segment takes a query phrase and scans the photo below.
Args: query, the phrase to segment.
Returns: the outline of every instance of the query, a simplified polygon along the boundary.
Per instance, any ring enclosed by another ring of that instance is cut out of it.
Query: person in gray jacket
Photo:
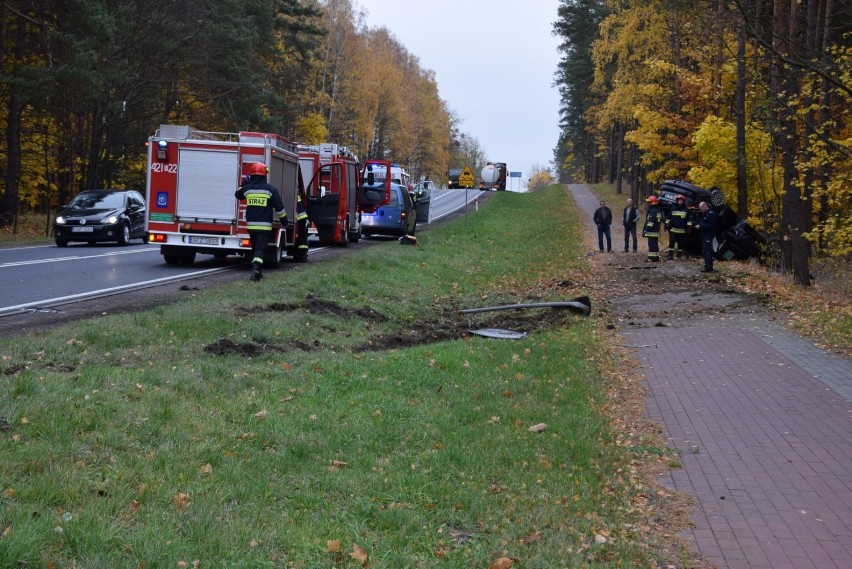
[[[637,252],[637,224],[640,218],[639,210],[633,204],[633,199],[627,199],[626,206],[623,211],[622,216],[622,221],[624,228],[624,252],[628,252],[630,248],[629,245],[631,235],[632,237],[632,249],[634,253]]]

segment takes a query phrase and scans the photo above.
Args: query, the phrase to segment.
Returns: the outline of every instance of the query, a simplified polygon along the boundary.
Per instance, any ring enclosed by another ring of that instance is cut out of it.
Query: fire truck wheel
[[[279,246],[275,247],[267,247],[266,254],[264,258],[264,265],[270,268],[276,269],[280,267],[283,255],[283,248],[279,242]]]
[[[338,243],[338,246],[342,247],[346,247],[349,242],[349,236],[350,228],[348,219],[345,219],[341,235],[341,239]]]
[[[180,256],[176,254],[164,254],[163,256],[166,264],[175,265],[180,263]]]
[[[182,254],[180,257],[180,264],[184,265],[189,266],[193,265],[196,255],[196,251],[191,252]]]
[[[348,234],[348,239],[350,243],[358,243],[361,237],[361,233],[358,231],[353,231]]]

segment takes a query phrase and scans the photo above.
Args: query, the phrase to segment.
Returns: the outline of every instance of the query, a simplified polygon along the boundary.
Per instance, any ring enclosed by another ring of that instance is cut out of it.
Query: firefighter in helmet
[[[283,226],[287,226],[287,215],[278,189],[267,181],[268,170],[265,164],[261,162],[254,162],[249,169],[249,180],[243,182],[235,193],[237,200],[246,200],[246,222],[252,245],[252,268],[251,281],[259,281],[262,277],[262,266],[269,239],[273,232],[273,221],[277,219]]]
[[[648,261],[653,262],[659,262],[660,258],[659,247],[658,241],[663,220],[663,215],[658,205],[658,199],[655,195],[651,195],[646,200],[648,207],[645,224],[643,227],[642,236],[648,239]]]
[[[678,194],[676,198],[676,204],[672,207],[666,220],[666,227],[669,233],[669,238],[668,259],[674,259],[675,253],[679,260],[685,248],[687,232],[693,223],[689,218],[689,213],[685,203],[685,198],[682,194]]]

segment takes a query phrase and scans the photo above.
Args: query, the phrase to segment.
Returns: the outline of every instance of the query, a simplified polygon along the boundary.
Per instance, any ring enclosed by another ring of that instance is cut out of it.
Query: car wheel
[[[58,247],[66,247],[68,243],[68,241],[60,239],[56,239],[55,242]]]
[[[710,200],[711,204],[715,207],[721,207],[725,202],[725,197],[723,192],[719,189],[713,189],[710,193]]]
[[[118,240],[118,244],[121,246],[128,246],[130,239],[130,228],[126,224],[122,226],[121,234]]]

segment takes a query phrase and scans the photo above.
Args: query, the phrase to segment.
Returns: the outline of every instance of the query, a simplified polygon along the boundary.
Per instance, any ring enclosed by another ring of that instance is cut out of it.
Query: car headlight
[[[59,225],[63,225],[67,222],[66,221],[63,216],[58,216],[55,221],[56,224]]]
[[[102,221],[106,224],[114,224],[118,223],[119,219],[118,216],[113,215],[106,218]]]

